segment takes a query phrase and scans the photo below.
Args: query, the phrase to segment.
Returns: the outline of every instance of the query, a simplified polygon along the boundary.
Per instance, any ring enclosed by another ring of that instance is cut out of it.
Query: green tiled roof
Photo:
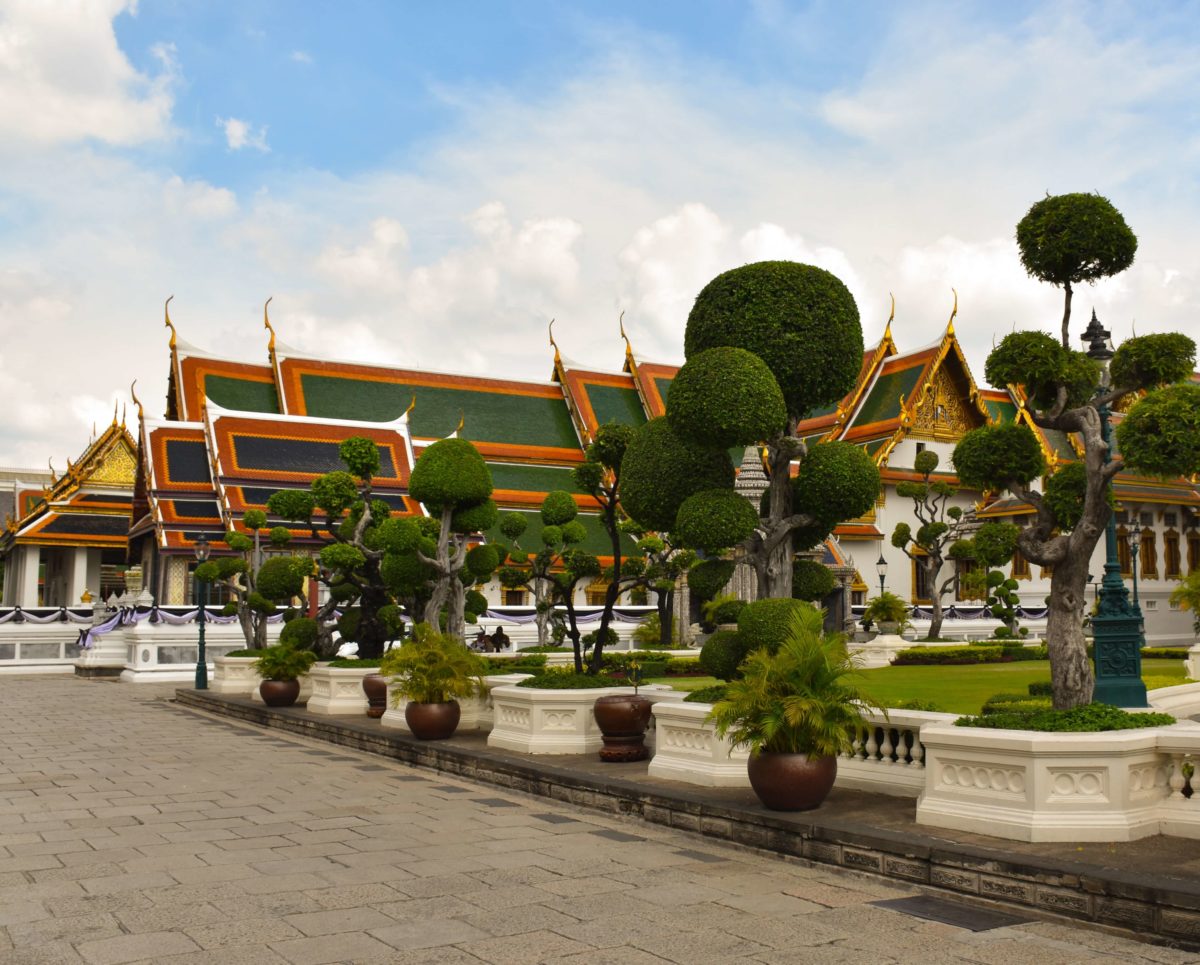
[[[604,385],[586,384],[585,389],[599,425],[614,422],[637,426],[646,421],[646,416],[637,393],[636,389]]]
[[[673,377],[656,377],[654,381],[665,406],[670,386],[673,381]]]
[[[1065,432],[1053,429],[1042,429],[1046,439],[1052,450],[1058,454],[1061,459],[1075,461],[1078,457]]]
[[[1017,407],[1010,401],[993,401],[985,398],[983,401],[992,420],[997,422],[1010,423],[1016,419]]]
[[[598,515],[581,513],[577,518],[584,524],[589,536],[577,547],[598,556],[611,556],[611,543]],[[536,511],[517,511],[528,520],[528,527],[519,542],[524,550],[533,554],[542,547],[541,537],[542,523],[540,513]],[[488,540],[505,543],[510,541],[500,533],[498,526],[486,533]],[[630,537],[622,535],[623,554],[631,554],[635,552],[635,543]],[[509,511],[501,510],[502,517]]]
[[[414,394],[417,402],[410,416],[410,430],[418,437],[443,438],[455,430],[461,414],[465,416],[464,437],[475,441],[578,449],[579,444],[565,400],[441,386],[422,386],[305,373],[301,378],[307,412],[309,416],[381,422],[396,420],[407,408]]]
[[[854,425],[865,425],[875,422],[898,417],[900,410],[900,398],[909,396],[915,386],[923,370],[923,366],[916,365],[912,367],[883,375],[877,379],[864,403],[855,419]]]
[[[276,414],[280,412],[277,390],[273,383],[255,381],[214,374],[207,374],[204,379],[204,390],[207,398],[223,408],[232,410]]]
[[[544,466],[504,463],[489,463],[495,488],[527,492],[542,493],[560,490],[576,493],[583,492],[573,482],[571,469],[567,467]]]

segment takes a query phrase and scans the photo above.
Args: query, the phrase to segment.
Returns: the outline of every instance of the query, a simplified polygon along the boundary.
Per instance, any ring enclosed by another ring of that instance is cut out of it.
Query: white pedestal
[[[320,715],[367,715],[368,701],[362,686],[363,676],[378,672],[378,667],[356,668],[336,668],[328,666],[315,666],[309,674],[312,690],[307,702],[307,711]]]
[[[467,699],[459,699],[461,715],[457,731],[490,731],[493,724],[493,707],[491,693],[492,687],[512,685],[532,675],[523,673],[488,676],[489,690],[483,694]],[[410,732],[405,717],[405,711],[408,701],[394,694],[395,683],[390,683],[389,688],[389,705],[381,720],[381,724],[387,728]]]
[[[717,737],[714,725],[706,720],[713,705],[704,703],[687,703],[677,698],[656,703],[653,708],[656,733],[655,754],[648,768],[648,776],[708,787],[748,787],[747,765],[748,753],[745,749],[734,749],[728,739]]]

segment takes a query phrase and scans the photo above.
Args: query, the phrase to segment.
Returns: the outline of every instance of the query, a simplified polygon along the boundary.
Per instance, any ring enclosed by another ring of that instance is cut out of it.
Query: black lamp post
[[[1130,603],[1128,591],[1121,578],[1115,514],[1110,511],[1106,531],[1106,557],[1097,613],[1093,620],[1095,680],[1093,701],[1121,707],[1148,707],[1145,685],[1141,677],[1142,618],[1138,605]],[[1108,362],[1113,356],[1109,332],[1102,327],[1093,309],[1091,321],[1082,336],[1088,356],[1103,365],[1098,395],[1108,390],[1109,384]],[[1113,437],[1109,405],[1098,406],[1103,440],[1108,444],[1105,461],[1111,461]]]
[[[876,565],[877,573],[879,577],[880,585],[880,594],[884,594],[885,579],[888,566],[887,562],[882,553]]]
[[[1138,593],[1138,565],[1143,529],[1136,517],[1134,522],[1129,531],[1131,565],[1132,573],[1133,607],[1140,609]]]
[[[197,579],[199,602],[199,608],[197,618],[199,638],[198,643],[198,656],[195,674],[195,690],[208,690],[208,681],[205,636],[206,608],[208,583]],[[195,542],[194,553],[197,563],[202,564],[209,558],[210,547],[205,535],[201,534]]]

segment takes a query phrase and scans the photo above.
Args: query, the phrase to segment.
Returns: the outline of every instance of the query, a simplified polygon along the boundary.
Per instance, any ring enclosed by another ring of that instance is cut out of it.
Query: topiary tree
[[[695,551],[675,548],[670,537],[646,532],[628,519],[622,526],[622,532],[636,540],[635,549],[638,555],[625,558],[622,568],[620,594],[640,588],[655,591],[656,597],[658,644],[665,648],[671,645],[674,633],[674,591],[680,577],[691,570],[696,561]]]
[[[1178,384],[1189,378],[1195,363],[1195,342],[1180,334],[1156,334],[1129,339],[1113,352],[1107,346],[1107,335],[1096,322],[1089,330],[1092,357],[1072,351],[1042,332],[1016,332],[1006,336],[987,358],[986,379],[994,386],[1024,385],[1029,415],[1037,426],[1073,434],[1083,449],[1081,470],[1054,473],[1039,492],[1032,485],[1046,471],[1041,451],[1033,432],[1019,424],[990,425],[968,433],[955,447],[954,466],[963,485],[983,490],[1009,491],[1034,507],[1034,521],[1020,530],[1017,548],[1030,561],[1052,569],[1047,636],[1056,709],[1089,703],[1095,682],[1082,631],[1089,561],[1111,513],[1110,482],[1124,468],[1156,475],[1190,475],[1200,470],[1200,387]],[[1066,222],[1085,234],[1107,237],[1113,250],[1133,251],[1124,222],[1109,221],[1106,233],[1100,231],[1081,208],[1071,207]],[[1107,416],[1110,405],[1144,391],[1116,430],[1121,456],[1113,457]],[[1100,603],[1101,616],[1118,605],[1106,592]],[[1069,298],[1063,324],[1069,323]],[[1099,362],[1112,358],[1106,371]]]
[[[794,562],[793,576],[792,599],[818,604],[833,592],[837,585],[837,580],[829,567],[815,560],[799,559]]]
[[[444,623],[446,634],[462,638],[465,631],[467,604],[466,586],[489,578],[500,561],[497,553],[471,555],[468,537],[485,532],[498,524],[499,512],[491,496],[493,485],[490,471],[476,448],[464,438],[446,438],[430,445],[417,460],[410,476],[409,491],[440,522],[436,540],[417,546],[417,558],[433,573],[433,587],[425,607],[423,621],[435,627]],[[471,610],[479,610],[478,599]]]
[[[891,537],[892,546],[902,550],[922,571],[931,599],[932,614],[927,639],[932,640],[939,638],[944,618],[942,599],[954,586],[955,577],[953,573],[939,585],[939,574],[949,555],[949,548],[960,539],[967,520],[960,507],[947,505],[958,489],[945,481],[931,481],[931,476],[940,461],[937,453],[925,449],[916,456],[913,467],[924,477],[921,482],[902,481],[896,485],[897,496],[913,500],[914,514],[919,524],[915,535],[909,523],[898,522]]]
[[[645,529],[674,534],[680,542],[711,555],[735,546],[756,572],[759,598],[787,598],[792,594],[793,551],[817,545],[840,521],[866,513],[878,495],[879,470],[860,448],[842,443],[826,443],[810,448],[794,433],[798,422],[816,410],[838,403],[852,388],[862,363],[862,336],[855,299],[834,275],[814,267],[788,262],[762,262],[729,271],[712,280],[698,296],[685,328],[685,362],[668,390],[667,415],[635,430],[622,465],[624,510]],[[733,500],[733,466],[727,450],[735,446],[764,448],[770,485],[759,512]],[[790,468],[797,459],[802,463],[794,483]]]
[[[1105,198],[1098,194],[1073,193],[1047,197],[1035,203],[1017,225],[1016,234],[1022,264],[1030,275],[1064,289],[1064,313],[1062,323],[1061,345],[1065,349],[1071,348],[1069,325],[1074,285],[1084,281],[1092,283],[1101,278],[1119,273],[1132,265],[1137,249],[1137,239],[1119,211]]]
[[[957,541],[953,546],[956,558],[974,560],[980,567],[963,578],[969,595],[984,599],[988,614],[1005,624],[996,634],[996,638],[1015,638],[1020,634],[1016,609],[1019,604],[1018,582],[1005,574],[998,568],[1011,560],[1017,545],[1020,528],[1014,524],[992,520],[982,524],[971,539]]]

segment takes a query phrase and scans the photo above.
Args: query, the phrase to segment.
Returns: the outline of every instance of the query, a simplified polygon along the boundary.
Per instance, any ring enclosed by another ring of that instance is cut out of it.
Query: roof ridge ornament
[[[415,407],[417,399],[416,394],[413,392],[410,403],[402,415],[401,418],[407,422],[409,414],[412,412]]]
[[[270,337],[268,345],[268,351],[271,356],[274,356],[276,345],[276,334],[270,322],[268,312],[268,307],[274,296],[270,296],[264,304],[263,317],[264,328],[270,332]]]
[[[457,426],[451,436],[457,438],[463,429],[465,422],[465,414],[463,410],[460,410],[460,417]]]
[[[177,332],[169,316],[169,304],[174,296],[170,295],[164,303],[164,313],[165,327],[169,328],[171,332],[169,343],[169,347],[174,353],[177,343]]]
[[[955,337],[954,321],[956,317],[958,309],[958,297],[956,289],[952,287],[952,291],[954,295],[954,301],[952,311],[948,323],[946,333],[947,337]]]
[[[626,352],[628,357],[633,357],[633,352],[631,342],[624,328],[623,321],[625,310],[621,310],[619,317],[619,332],[626,345]]]
[[[130,392],[132,399],[137,407],[138,413],[139,424],[144,421],[144,411],[141,403],[136,394],[135,388],[137,379],[134,379],[130,387]]]
[[[557,370],[562,367],[562,359],[559,347],[556,342],[553,335],[553,328],[556,318],[552,318],[549,323],[548,329],[549,341],[554,350],[554,364]]]

